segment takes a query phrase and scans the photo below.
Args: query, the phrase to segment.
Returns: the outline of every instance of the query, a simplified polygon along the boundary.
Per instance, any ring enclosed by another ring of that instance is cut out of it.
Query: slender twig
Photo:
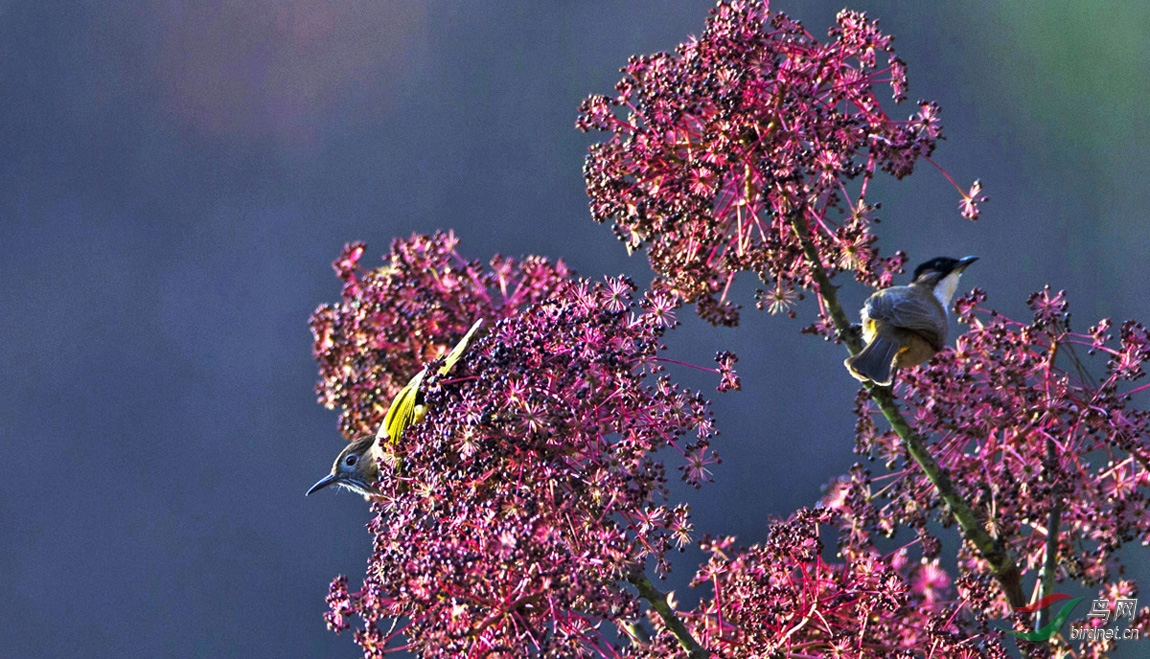
[[[989,565],[1012,608],[1026,605],[1021,582],[1021,573],[1012,553],[1001,540],[992,536],[960,493],[946,470],[940,466],[927,449],[921,436],[913,430],[901,412],[889,386],[878,386],[866,381],[865,386],[894,431],[899,435],[903,445],[934,486],[942,500],[947,504],[963,532],[963,536],[974,545]],[[863,348],[861,338],[851,331],[851,324],[837,297],[837,288],[830,282],[817,249],[810,239],[806,221],[800,210],[790,214],[790,221],[811,268],[818,295],[822,298],[840,339],[846,346],[851,355],[857,355]]]
[[[690,659],[707,659],[709,653],[698,643],[687,629],[681,620],[671,608],[667,600],[667,595],[658,590],[645,575],[635,574],[628,579],[631,584],[636,587],[640,596],[647,601],[663,620],[667,628],[675,637],[682,648],[686,650]]]
[[[638,620],[633,622],[621,622],[620,627],[631,640],[633,646],[641,646],[649,644],[651,640],[650,635]]]

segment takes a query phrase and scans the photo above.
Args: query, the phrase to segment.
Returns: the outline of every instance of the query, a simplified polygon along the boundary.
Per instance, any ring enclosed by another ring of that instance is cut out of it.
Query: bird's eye
[[[348,466],[354,466],[358,460],[358,456],[354,454],[350,454],[345,459],[345,464]]]

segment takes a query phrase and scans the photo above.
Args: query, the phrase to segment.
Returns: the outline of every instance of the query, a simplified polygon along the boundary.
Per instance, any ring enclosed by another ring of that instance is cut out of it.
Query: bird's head
[[[379,475],[379,467],[371,450],[376,441],[376,436],[367,436],[350,443],[340,452],[333,465],[330,473],[311,487],[305,494],[309,495],[332,484],[341,486],[365,496],[373,496],[378,495],[373,486]]]
[[[960,276],[969,265],[978,260],[978,256],[969,256],[958,259],[947,257],[936,257],[925,262],[916,267],[913,276],[913,284],[928,287],[934,294],[944,309],[948,307],[958,284]]]

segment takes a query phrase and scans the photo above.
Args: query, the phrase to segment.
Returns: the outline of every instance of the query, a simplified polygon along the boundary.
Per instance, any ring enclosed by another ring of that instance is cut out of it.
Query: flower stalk
[[[1044,560],[1040,576],[1040,586],[1039,599],[1045,597],[1053,592],[1054,578],[1058,560],[1058,539],[1060,528],[1062,509],[1060,488],[1055,486],[1051,494],[1051,506],[1046,527],[1046,536]],[[1057,464],[1057,457],[1053,440],[1048,438],[1046,442],[1048,472],[1053,470]],[[1050,608],[1039,610],[1036,617],[1035,629],[1040,629],[1047,624],[1052,613]]]
[[[657,589],[645,575],[639,574],[631,577],[629,581],[638,591],[640,597],[648,602],[651,607],[658,613],[669,631],[673,634],[690,659],[707,659],[709,654],[694,638],[673,609],[669,606],[667,594]]]

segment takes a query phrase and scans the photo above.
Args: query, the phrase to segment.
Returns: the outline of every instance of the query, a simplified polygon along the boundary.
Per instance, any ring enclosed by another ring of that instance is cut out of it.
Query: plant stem
[[[675,637],[691,659],[707,659],[709,654],[693,637],[668,603],[666,594],[658,590],[644,574],[634,574],[627,580],[635,586],[639,593],[661,617],[669,630]]]
[[[1023,607],[1027,603],[1022,590],[1021,575],[1016,560],[1005,544],[987,531],[967,502],[963,499],[947,471],[938,464],[926,447],[921,436],[914,431],[902,414],[889,386],[879,386],[867,381],[865,386],[894,431],[899,435],[903,445],[934,486],[940,497],[950,508],[967,541],[974,545],[990,566],[994,576],[1012,607]],[[863,347],[860,337],[851,331],[851,324],[837,297],[837,288],[830,282],[817,249],[810,239],[808,226],[801,212],[790,213],[790,222],[801,244],[812,271],[819,295],[823,301],[838,334],[852,356],[858,354]]]
[[[640,646],[649,644],[651,639],[649,634],[639,621],[634,622],[626,622],[620,623],[621,628],[630,637],[632,646]]]
[[[1040,588],[1039,597],[1045,597],[1053,591],[1055,572],[1057,565],[1058,537],[1060,529],[1060,517],[1062,509],[1061,491],[1059,486],[1055,485],[1052,492],[1052,503],[1048,518],[1044,560],[1040,575]],[[1053,440],[1047,438],[1046,442],[1047,472],[1053,481],[1053,471],[1057,465],[1057,458]],[[1049,608],[1038,611],[1034,629],[1040,629],[1048,623],[1051,613]]]

